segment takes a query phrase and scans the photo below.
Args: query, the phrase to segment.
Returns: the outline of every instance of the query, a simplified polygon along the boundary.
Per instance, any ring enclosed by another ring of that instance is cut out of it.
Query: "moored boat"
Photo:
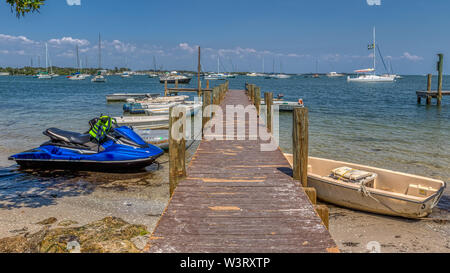
[[[357,164],[314,157],[309,157],[308,162],[308,186],[316,188],[318,198],[324,201],[348,208],[386,215],[399,216],[407,218],[419,218],[426,217],[438,203],[446,186],[445,182],[440,180],[404,173],[373,167]],[[285,155],[292,166],[292,155],[286,154]]]

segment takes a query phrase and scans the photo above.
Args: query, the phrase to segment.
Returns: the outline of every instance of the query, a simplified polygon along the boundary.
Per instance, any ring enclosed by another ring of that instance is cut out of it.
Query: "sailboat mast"
[[[46,70],[48,73],[48,48],[47,43],[45,43],[46,55]]]
[[[80,70],[80,62],[79,58],[78,45],[76,45],[76,54],[77,62],[78,70]]]
[[[374,75],[376,72],[376,50],[375,46],[376,48],[375,35],[375,26],[373,29],[373,63]]]
[[[262,71],[263,75],[265,71],[264,65],[264,62],[265,60],[263,55],[262,66]]]
[[[100,70],[101,68],[101,37],[99,32],[99,53],[98,66]]]

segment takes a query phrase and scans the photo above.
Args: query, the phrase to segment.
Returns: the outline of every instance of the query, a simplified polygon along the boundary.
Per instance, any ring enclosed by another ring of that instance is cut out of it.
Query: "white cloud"
[[[88,41],[84,39],[77,39],[70,37],[62,37],[64,38],[56,39],[50,39],[48,42],[51,44],[62,45],[67,44],[74,45],[85,46],[89,45],[89,41]]]
[[[15,36],[3,34],[0,34],[0,41],[13,42],[19,42],[25,44],[35,44],[38,43],[32,40],[31,40],[24,36]]]
[[[105,47],[109,46],[113,47],[116,51],[123,53],[133,52],[135,51],[137,47],[134,45],[129,43],[125,43],[119,40],[114,40],[111,42],[105,42],[107,46]]]
[[[404,52],[402,56],[400,57],[411,61],[418,61],[423,60],[423,57],[417,56],[418,55],[413,55],[408,52]]]
[[[373,6],[375,5],[380,6],[381,4],[381,0],[366,0],[366,1],[369,6]]]
[[[81,0],[66,0],[67,4],[70,6],[76,5],[80,6],[81,4]]]
[[[192,54],[195,51],[196,47],[192,46],[191,46],[187,43],[181,43],[177,46],[181,49],[187,51]]]

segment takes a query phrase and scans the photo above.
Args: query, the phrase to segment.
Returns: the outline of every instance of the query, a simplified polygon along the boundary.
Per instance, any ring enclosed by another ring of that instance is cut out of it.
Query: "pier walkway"
[[[338,252],[337,247],[302,188],[300,183],[292,179],[292,169],[280,150],[268,151],[261,151],[260,144],[266,142],[259,140],[246,140],[202,140],[187,169],[187,177],[181,180],[154,231],[147,246],[148,252],[234,252]],[[221,105],[224,110],[226,105],[241,105],[246,106],[251,103],[243,90],[230,90],[226,95]],[[249,134],[249,123],[256,120],[245,120],[245,133]],[[225,124],[224,128],[234,126]]]

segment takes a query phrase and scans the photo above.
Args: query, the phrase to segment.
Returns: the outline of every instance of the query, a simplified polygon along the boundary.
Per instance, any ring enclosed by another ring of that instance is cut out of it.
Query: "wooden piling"
[[[324,225],[328,230],[329,228],[329,208],[325,205],[314,205],[315,210],[321,219]]]
[[[164,83],[164,95],[167,96],[168,95],[167,91],[168,93],[167,84],[167,80],[165,80]]]
[[[317,196],[316,189],[312,187],[305,187],[303,188],[306,194],[313,205],[315,205],[317,202]]]
[[[266,92],[264,93],[264,97],[266,108],[266,125],[268,132],[272,133],[272,121],[273,123],[272,117],[272,113],[273,97],[273,93],[271,92]]]
[[[209,107],[208,107],[211,103],[211,91],[204,91],[203,93],[202,100],[203,98],[202,105],[202,137],[206,125],[207,123],[211,118],[211,111],[209,111]],[[208,108],[208,112],[207,110]]]
[[[427,77],[427,91],[430,92],[431,90],[432,74],[428,74]],[[426,103],[427,105],[431,104],[431,95],[428,95],[426,98]],[[420,104],[420,101],[419,102]]]
[[[178,79],[175,79],[175,89],[178,89]]]
[[[257,116],[259,117],[260,113],[261,98],[261,94],[260,87],[255,87],[254,104],[255,104]]]
[[[443,61],[443,54],[441,53],[439,54],[438,55],[439,59],[438,64],[438,88],[437,101],[437,105],[441,105],[442,95],[442,87]]]
[[[206,83],[206,89],[209,89],[209,81],[207,78]]]
[[[293,147],[292,145],[293,153],[293,179],[300,180],[303,187],[307,187],[307,178],[308,156],[308,109],[305,107],[295,107],[293,113],[293,124],[292,135]]]
[[[177,185],[179,180],[186,177],[185,156],[185,137],[186,109],[177,108],[182,106],[175,106],[169,108],[169,192],[171,197]],[[173,114],[172,115],[173,111],[180,111],[178,115]],[[173,126],[177,126],[181,121],[181,126],[177,128]]]

